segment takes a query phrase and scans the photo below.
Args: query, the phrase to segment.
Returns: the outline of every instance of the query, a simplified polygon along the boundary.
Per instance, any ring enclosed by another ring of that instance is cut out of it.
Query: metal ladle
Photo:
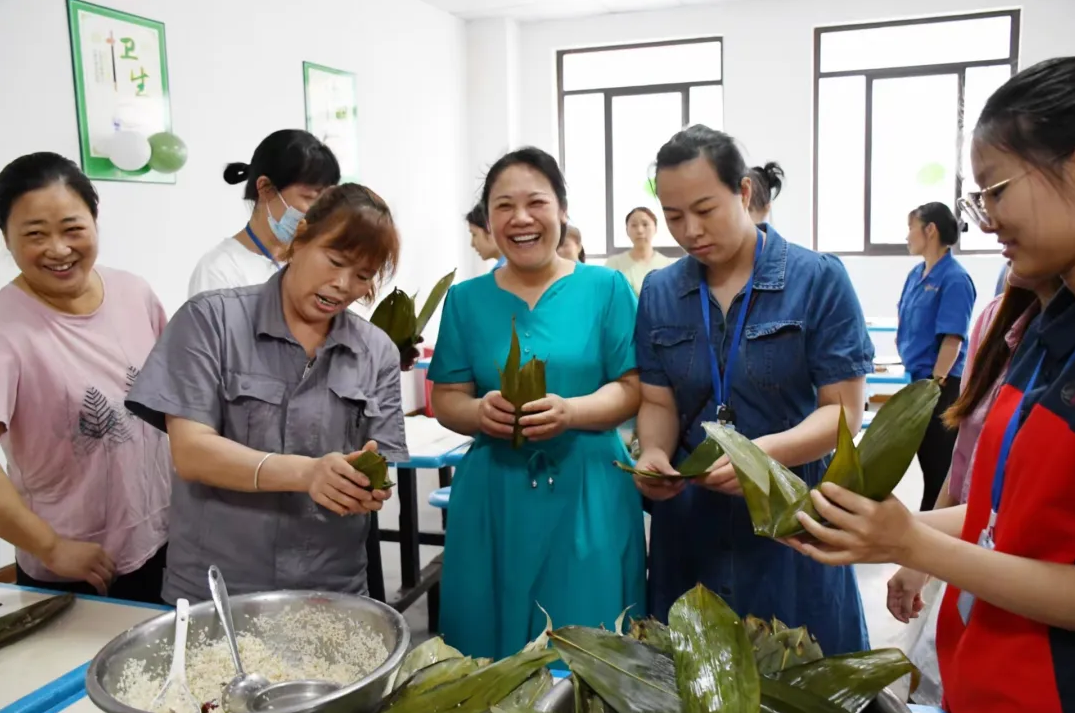
[[[260,691],[253,699],[250,705],[252,711],[259,713],[301,705],[307,705],[338,690],[340,686],[333,682],[314,680],[299,680],[274,684]]]
[[[214,565],[209,568],[208,576],[210,589],[215,606],[223,626],[237,674],[225,687],[221,696],[221,705],[224,713],[248,713],[251,702],[261,691],[270,685],[268,679],[257,673],[245,673],[242,667],[238,647],[226,585],[223,576],[218,568]]]

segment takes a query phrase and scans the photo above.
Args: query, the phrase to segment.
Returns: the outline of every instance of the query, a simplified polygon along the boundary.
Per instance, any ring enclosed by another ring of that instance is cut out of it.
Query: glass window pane
[[[829,72],[915,66],[1000,59],[1009,59],[1011,51],[1011,16],[994,17],[891,26],[878,28],[823,32],[821,40],[820,72]]]
[[[993,92],[1009,79],[1012,73],[1010,65],[998,65],[1000,66],[971,68],[967,68],[964,95],[964,142],[961,160],[961,169],[963,177],[963,191],[968,192],[976,189],[971,163],[971,155],[973,132],[984,105]],[[968,220],[969,226],[968,231],[961,236],[960,247],[964,250],[1000,250],[995,236],[982,233],[975,222]]]
[[[613,187],[614,246],[628,249],[631,245],[623,222],[629,211],[638,206],[648,207],[660,216],[659,204],[649,188],[658,149],[676,132],[682,128],[682,92],[614,97],[612,105]],[[659,220],[658,231],[654,241],[654,246],[677,246],[663,222]]]
[[[580,229],[586,253],[598,255],[606,253],[606,191],[604,117],[604,98],[602,94],[570,95],[564,98],[564,170],[569,189],[569,220]]]
[[[864,246],[865,156],[865,77],[860,77],[821,79],[818,94],[818,142],[816,148],[818,159],[817,205],[817,248],[824,252],[861,252]]]
[[[570,52],[563,55],[563,87],[564,91],[721,80],[721,41],[708,41],[600,51]]]
[[[689,124],[703,124],[717,130],[723,130],[723,86],[717,85],[692,87],[689,91]]]
[[[908,213],[921,204],[938,201],[954,207],[958,113],[958,75],[944,75],[878,80],[873,83],[871,182],[871,222],[870,241],[874,244],[902,244],[906,241]]]

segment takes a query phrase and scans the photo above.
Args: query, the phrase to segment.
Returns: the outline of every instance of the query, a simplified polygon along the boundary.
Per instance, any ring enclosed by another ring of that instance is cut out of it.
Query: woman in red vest
[[[803,526],[816,540],[797,539],[789,543],[801,552],[823,563],[894,562],[932,575],[949,583],[938,621],[937,648],[948,713],[1075,713],[1075,293],[1075,60],[1075,56],[1044,61],[1017,74],[988,100],[975,131],[972,158],[975,181],[984,188],[960,201],[960,207],[986,231],[996,234],[1015,275],[1031,280],[1060,274],[1065,284],[1027,330],[980,436],[967,505],[913,515],[893,496],[879,504],[828,484],[812,496],[828,527],[803,517]]]

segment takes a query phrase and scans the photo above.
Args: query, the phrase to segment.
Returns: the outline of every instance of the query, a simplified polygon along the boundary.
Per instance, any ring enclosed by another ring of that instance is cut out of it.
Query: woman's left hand
[[[900,500],[891,495],[881,502],[877,502],[830,483],[825,483],[810,492],[819,517],[828,522],[828,527],[801,512],[798,519],[808,535],[815,539],[795,537],[782,541],[801,553],[823,564],[834,566],[862,563],[902,563],[906,558],[917,524],[913,516]]]
[[[407,372],[413,369],[420,357],[421,353],[417,345],[424,341],[422,337],[419,337],[415,344],[400,352],[400,365],[401,371]]]
[[[699,485],[708,489],[730,495],[742,496],[742,490],[733,466],[727,456],[721,456],[710,468],[706,474],[694,480]]]
[[[555,394],[549,394],[544,398],[523,405],[523,412],[529,414],[519,419],[519,423],[523,428],[522,434],[528,439],[534,441],[548,440],[562,433],[571,427],[573,416],[573,410],[569,401]]]

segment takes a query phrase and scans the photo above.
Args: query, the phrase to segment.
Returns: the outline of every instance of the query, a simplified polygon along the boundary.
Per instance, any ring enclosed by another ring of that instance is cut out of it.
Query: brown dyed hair
[[[1032,316],[1040,310],[1040,301],[1033,291],[1008,284],[1005,289],[1004,295],[992,322],[983,338],[973,359],[969,381],[956,401],[943,415],[944,424],[951,429],[957,428],[963,420],[971,415],[987,396],[992,387],[1004,372],[1013,354],[1007,342],[1007,334],[1019,318],[1029,310],[1033,310]]]
[[[377,267],[371,290],[363,301],[371,304],[375,299],[377,287],[393,277],[398,265],[400,246],[399,236],[389,207],[377,193],[361,184],[345,183],[325,190],[304,216],[306,229],[297,234],[288,251],[287,258],[291,259],[296,245],[309,245],[324,235],[332,235],[325,247],[344,254],[356,260],[366,260]]]

